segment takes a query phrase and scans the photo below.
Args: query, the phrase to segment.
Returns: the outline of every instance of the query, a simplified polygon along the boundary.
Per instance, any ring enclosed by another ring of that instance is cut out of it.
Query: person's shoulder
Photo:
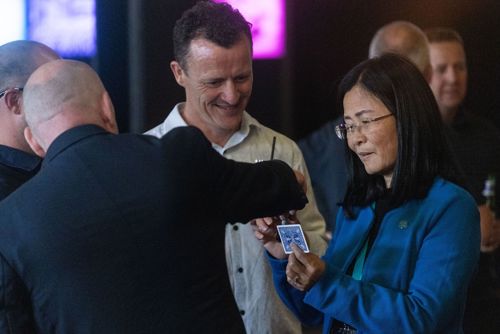
[[[337,138],[335,131],[335,127],[342,121],[338,118],[337,119],[331,120],[323,125],[318,129],[314,131],[304,138],[303,141],[312,141],[316,140],[323,141],[328,141],[332,139],[333,138]]]
[[[144,134],[154,136],[160,138],[173,129],[173,128],[181,126],[185,126],[187,125],[183,119],[181,115],[181,111],[184,107],[184,101],[175,105],[173,109],[169,112],[163,121],[152,128],[144,132]]]
[[[172,138],[189,138],[206,139],[201,130],[196,127],[192,126],[178,126],[180,127],[176,127],[169,131],[166,135],[162,137],[162,140],[172,140]]]
[[[317,152],[320,154],[324,153],[328,148],[337,147],[343,149],[344,147],[341,140],[339,140],[335,132],[335,127],[341,122],[341,118],[337,118],[328,122],[321,127],[300,140],[298,142],[299,147],[301,148],[303,152]]]
[[[423,220],[428,222],[430,228],[437,225],[444,226],[447,231],[450,227],[449,233],[453,233],[457,235],[467,235],[479,244],[480,224],[480,217],[476,202],[470,193],[463,188],[451,182],[438,177],[434,183],[425,199],[418,205],[421,211]],[[461,227],[456,229],[457,225]]]
[[[35,175],[34,177],[28,180],[15,189],[15,191],[7,191],[9,192],[0,191],[0,220],[3,224],[7,221],[7,217],[12,220],[17,217],[19,217],[19,214],[31,209],[39,203],[44,201],[45,197],[39,198],[40,190],[41,190],[37,184],[39,176]],[[46,183],[45,186],[49,186]]]
[[[439,177],[434,181],[434,182],[427,196],[427,200],[436,203],[443,203],[452,202],[460,200],[463,203],[467,203],[474,207],[476,206],[474,199],[470,193],[460,186],[452,182]]]
[[[186,149],[190,148],[192,149],[210,146],[211,148],[211,145],[204,135],[201,130],[193,126],[181,126],[172,129],[159,139],[160,142],[163,147],[173,147],[177,148]]]

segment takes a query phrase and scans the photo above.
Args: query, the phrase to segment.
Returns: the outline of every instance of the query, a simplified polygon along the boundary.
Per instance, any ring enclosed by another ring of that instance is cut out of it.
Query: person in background
[[[310,174],[312,184],[320,212],[325,218],[328,228],[333,230],[339,206],[344,197],[347,185],[346,153],[343,143],[335,134],[335,127],[344,121],[342,114],[298,142],[307,164]],[[369,48],[369,54],[370,58],[389,52],[399,54],[406,57],[414,63],[426,77],[430,79],[431,70],[429,60],[429,52],[427,39],[422,30],[411,22],[403,21],[393,21],[380,28],[372,38]]]
[[[412,23],[407,21],[394,21],[385,25],[378,30],[373,37],[370,43],[369,50],[369,57],[372,58],[387,53],[394,53],[405,57],[414,63],[427,80],[429,80],[432,72],[430,63],[428,42],[425,33],[419,27]]]
[[[0,201],[6,197],[38,172],[41,161],[32,151],[24,137],[24,130],[26,124],[21,107],[21,97],[24,86],[30,74],[41,65],[52,60],[59,59],[57,53],[45,45],[34,41],[19,40],[0,45]],[[4,298],[0,298],[0,333],[33,333],[33,325],[30,308],[26,302],[28,295],[20,294],[13,298],[9,298],[17,288],[18,281],[17,276],[10,271],[4,266],[0,266],[0,275],[2,283]]]
[[[346,195],[339,212],[333,236],[325,255],[321,258],[312,253],[305,253],[295,245],[288,259],[273,249],[272,244],[276,243],[269,233],[263,242],[270,255],[269,260],[272,265],[275,287],[286,304],[305,323],[315,324],[324,321],[323,333],[460,333],[468,286],[479,257],[480,233],[479,214],[472,196],[457,184],[460,173],[446,139],[436,101],[424,76],[411,62],[397,55],[387,54],[365,61],[353,68],[343,79],[339,88],[339,100],[345,121],[335,129],[350,151],[348,158],[350,175]]]
[[[30,311],[31,326],[13,332],[9,326],[4,333],[104,333],[108,334],[147,333],[244,333],[244,327],[232,295],[224,258],[224,220],[251,219],[256,215],[275,215],[288,210],[301,209],[308,201],[291,168],[281,161],[268,161],[257,164],[239,163],[225,159],[215,152],[201,132],[193,127],[176,128],[160,140],[154,137],[132,134],[118,134],[113,105],[99,77],[88,65],[78,61],[56,60],[40,66],[30,77],[24,88],[23,108],[28,126],[24,132],[29,145],[36,154],[44,158],[41,171],[0,203],[0,266],[19,279],[14,289],[0,284],[0,294],[7,307],[2,319],[9,325],[17,322],[18,314],[9,307],[23,296]]]
[[[39,171],[40,159],[31,150],[24,137],[23,132],[26,125],[20,104],[23,88],[30,74],[41,65],[51,60],[59,59],[58,55],[46,45],[34,41],[18,40],[0,46],[0,201]],[[1,304],[0,309],[4,309]],[[0,328],[2,328],[0,319]]]
[[[297,145],[287,137],[261,124],[245,111],[251,95],[253,82],[252,57],[252,38],[249,24],[240,13],[228,4],[201,1],[183,14],[174,26],[174,51],[175,59],[170,65],[176,82],[185,89],[186,101],[176,105],[161,124],[145,133],[160,138],[176,127],[191,125],[200,129],[212,144],[213,148],[224,157],[238,161],[253,163],[257,161],[273,159],[282,160],[306,176],[308,204],[298,215],[310,243],[311,250],[317,254],[323,254],[326,247],[324,220],[317,210],[305,163]],[[227,267],[233,293],[246,329],[247,333],[302,333],[301,324],[280,300],[273,287],[270,268],[261,245],[253,236],[253,226],[244,220],[227,222],[226,229],[226,238],[218,247],[225,243]]]
[[[430,85],[438,104],[441,116],[447,127],[453,150],[464,173],[468,187],[475,199],[481,216],[481,254],[478,271],[471,284],[465,316],[464,327],[466,333],[500,333],[500,282],[495,271],[495,261],[500,243],[500,225],[495,213],[487,203],[483,192],[485,181],[491,176],[496,177],[498,183],[500,179],[500,130],[491,122],[468,110],[464,105],[467,89],[467,63],[463,40],[457,32],[449,28],[438,27],[426,30],[430,48],[430,59],[432,67],[432,74]],[[493,206],[500,207],[499,195]]]

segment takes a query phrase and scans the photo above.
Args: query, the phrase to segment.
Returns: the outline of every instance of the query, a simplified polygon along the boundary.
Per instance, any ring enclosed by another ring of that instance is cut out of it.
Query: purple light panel
[[[238,9],[248,22],[252,23],[253,49],[253,58],[282,58],[285,54],[285,21],[286,17],[285,8],[285,0],[213,0],[216,2],[225,2]]]
[[[58,52],[62,57],[91,57],[95,55],[96,51],[95,3],[95,0],[29,0],[28,38],[34,40],[41,42],[49,46]]]

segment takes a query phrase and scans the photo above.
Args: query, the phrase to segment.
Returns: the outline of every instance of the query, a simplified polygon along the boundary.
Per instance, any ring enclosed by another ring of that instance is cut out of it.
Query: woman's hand
[[[307,291],[318,281],[323,274],[326,267],[325,262],[316,255],[312,253],[304,253],[302,249],[292,242],[291,246],[294,252],[289,256],[286,270],[287,280],[292,286],[301,291]]]
[[[269,217],[254,219],[251,223],[256,238],[261,241],[266,250],[273,256],[278,259],[285,259],[287,256],[278,237],[277,225],[284,224],[300,224],[296,210],[292,210],[287,213],[283,214],[278,217]]]

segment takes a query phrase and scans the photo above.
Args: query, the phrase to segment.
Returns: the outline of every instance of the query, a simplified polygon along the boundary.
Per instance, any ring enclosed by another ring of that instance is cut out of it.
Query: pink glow
[[[225,2],[238,9],[248,22],[252,23],[252,30],[254,58],[280,58],[284,56],[285,52],[285,0],[213,0],[216,2]]]
[[[44,43],[54,49],[63,57],[91,57],[96,54],[95,0],[31,0],[26,2],[29,9],[28,34],[28,38]]]

